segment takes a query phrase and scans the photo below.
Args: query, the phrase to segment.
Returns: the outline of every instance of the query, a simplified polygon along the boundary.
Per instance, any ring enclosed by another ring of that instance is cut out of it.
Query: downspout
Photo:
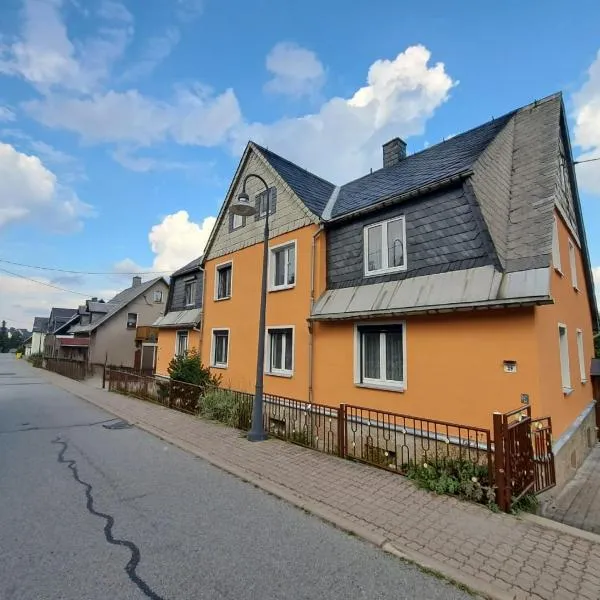
[[[310,294],[310,308],[309,315],[312,315],[315,298],[315,274],[316,244],[317,238],[325,228],[322,222],[319,225],[319,229],[312,235],[311,246],[311,275],[310,279],[311,283]],[[308,319],[308,331],[309,335],[308,344],[308,360],[309,364],[308,373],[308,402],[313,403],[313,322]]]

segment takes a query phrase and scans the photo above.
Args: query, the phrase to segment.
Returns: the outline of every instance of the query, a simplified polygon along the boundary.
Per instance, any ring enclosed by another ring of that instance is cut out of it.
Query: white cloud
[[[92,90],[107,77],[113,64],[122,54],[132,37],[133,29],[130,23],[122,18],[127,11],[124,7],[118,10],[119,2],[104,2],[105,7],[113,7],[100,14],[108,25],[103,26],[91,37],[75,45],[70,41],[61,13],[63,0],[25,0],[23,12],[24,19],[21,35],[12,40],[8,45],[0,46],[0,73],[20,76],[41,90],[46,92],[53,88],[61,88],[73,91],[88,92]]]
[[[581,147],[582,153],[576,160],[588,160],[592,158],[600,158],[600,50],[587,72],[588,78],[580,90],[573,95],[573,100],[575,111],[575,144]],[[600,161],[577,164],[577,173],[579,183],[583,189],[591,193],[600,194]]]
[[[205,0],[176,0],[176,12],[179,19],[184,22],[190,22],[196,19],[203,13]]]
[[[272,124],[252,123],[236,129],[234,148],[239,154],[249,138],[266,145],[275,151],[334,182],[339,183],[368,172],[370,167],[377,168],[381,167],[381,144],[396,136],[407,137],[422,133],[426,122],[440,105],[448,99],[451,88],[456,84],[446,72],[443,62],[429,66],[430,52],[423,45],[409,47],[392,60],[378,60],[372,64],[368,72],[367,85],[359,89],[349,98],[332,98],[323,105],[318,112],[298,118],[285,118]]]
[[[102,0],[100,7],[98,11],[98,15],[105,19],[125,22],[126,23],[133,23],[133,16],[123,4],[114,0]]]
[[[82,202],[73,191],[61,184],[54,173],[44,166],[39,157],[22,153],[10,144],[0,142],[0,210],[0,229],[10,223],[24,220],[33,221],[58,231],[67,231],[80,227],[82,219],[93,214],[92,207]]]
[[[325,70],[315,53],[296,44],[288,42],[281,42],[274,46],[266,58],[266,68],[274,76],[265,84],[265,89],[269,92],[299,97],[306,95],[314,95],[321,87],[325,80]]]
[[[169,56],[175,47],[181,41],[181,34],[179,29],[175,27],[169,27],[164,34],[150,38],[146,43],[142,51],[141,56],[135,65],[128,69],[126,71],[122,77],[123,81],[129,81],[149,75],[155,68]]]
[[[7,122],[14,121],[16,117],[14,112],[13,111],[6,107],[0,106],[0,122],[4,121]]]

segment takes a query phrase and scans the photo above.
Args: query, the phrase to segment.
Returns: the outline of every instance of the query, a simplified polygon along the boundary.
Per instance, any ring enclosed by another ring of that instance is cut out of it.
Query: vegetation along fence
[[[488,429],[388,412],[346,404],[333,407],[265,394],[263,415],[265,428],[271,436],[326,453],[369,464],[393,472],[406,475],[417,469],[429,468],[433,471],[443,472],[443,476],[459,478],[466,473],[473,476],[481,490],[496,491],[498,505],[504,510],[509,510],[514,502],[527,493],[539,493],[554,485],[554,464],[551,443],[551,424],[549,418],[532,420],[530,408],[526,407],[494,417],[496,445]],[[250,429],[253,394],[210,386],[198,386],[171,380],[163,380],[134,373],[111,369],[108,377],[110,390],[141,398],[170,408],[220,421],[242,430]],[[503,425],[498,427],[498,417]]]
[[[46,358],[44,361],[44,367],[48,370],[69,378],[81,381],[85,379],[87,371],[86,364],[84,361],[79,361],[70,359],[50,358]]]

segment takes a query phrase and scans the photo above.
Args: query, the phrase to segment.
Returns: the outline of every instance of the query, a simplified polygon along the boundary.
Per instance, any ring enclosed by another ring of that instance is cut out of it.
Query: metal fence
[[[81,381],[85,379],[87,372],[86,362],[69,359],[51,358],[45,358],[43,367],[48,370],[69,378]]]

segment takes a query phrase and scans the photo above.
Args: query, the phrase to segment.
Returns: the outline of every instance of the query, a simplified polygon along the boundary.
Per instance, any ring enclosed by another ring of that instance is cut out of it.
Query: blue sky
[[[552,92],[563,90],[575,156],[600,157],[600,39],[597,34],[600,4],[583,0],[567,16],[562,2],[528,3],[508,1],[498,5],[467,1],[457,4],[433,1],[416,3],[382,0],[349,3],[336,0],[292,2],[261,0],[4,0],[0,7],[0,259],[73,270],[115,272],[105,276],[81,276],[38,271],[0,262],[0,268],[75,291],[80,296],[40,286],[0,271],[0,316],[27,327],[35,314],[45,314],[51,305],[75,305],[91,294],[106,297],[126,285],[129,277],[117,273],[141,268],[159,271],[175,269],[201,252],[243,148],[249,136],[337,183],[381,166],[380,144],[397,135],[406,138],[411,153]],[[600,267],[600,160],[577,168],[593,265]]]

